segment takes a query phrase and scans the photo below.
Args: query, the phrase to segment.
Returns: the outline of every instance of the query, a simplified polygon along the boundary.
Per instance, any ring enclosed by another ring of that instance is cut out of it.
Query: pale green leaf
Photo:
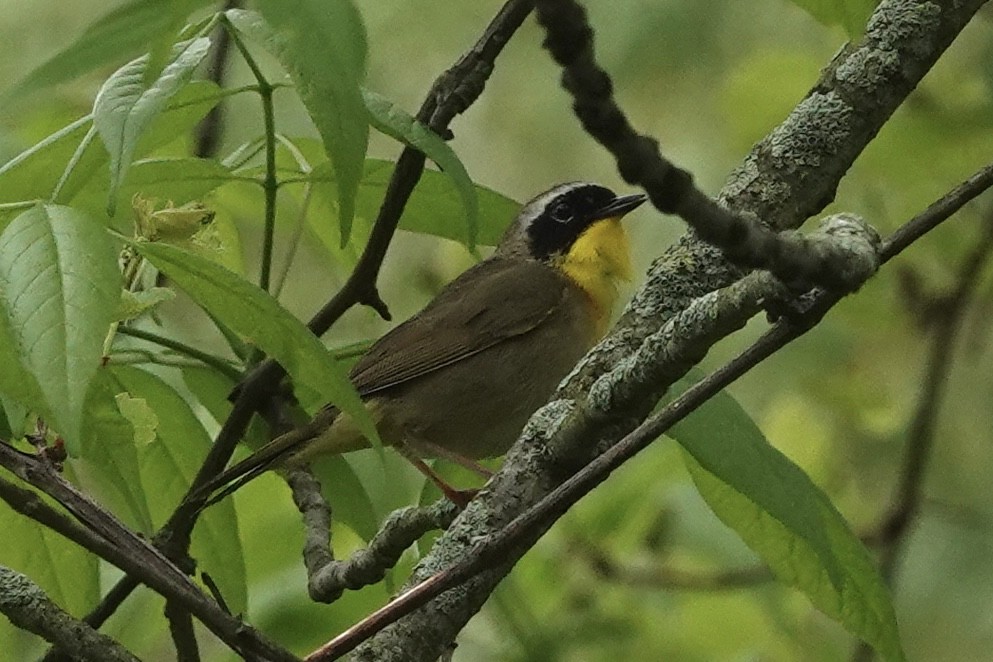
[[[191,201],[201,200],[206,194],[232,179],[229,170],[216,160],[190,157],[169,159],[146,159],[134,161],[119,189],[118,198],[123,201],[121,214],[125,208],[131,215],[130,202],[135,194],[140,194],[142,198],[162,203],[171,202],[179,206]],[[105,180],[98,183],[93,182],[72,199],[73,206],[94,215],[101,213],[109,192],[109,183]]]
[[[122,296],[116,319],[118,321],[130,320],[139,316],[164,302],[175,298],[175,293],[171,289],[160,287],[152,287],[146,290],[134,292],[127,290],[122,290]]]
[[[362,97],[360,85],[365,76],[366,36],[360,14],[350,0],[259,0],[258,5],[265,23],[253,12],[230,10],[226,14],[233,25],[241,32],[258,41],[277,57],[292,77],[299,95],[321,137],[339,184],[337,189],[341,237],[348,239],[357,191],[361,177],[368,140],[368,116]]]
[[[231,329],[259,347],[282,365],[294,380],[304,387],[315,391],[357,421],[363,433],[375,444],[380,444],[374,425],[342,366],[306,326],[282,307],[272,296],[249,281],[198,255],[164,244],[136,241],[133,246],[153,265],[167,275],[202,307]]]
[[[140,138],[151,122],[165,107],[168,100],[186,84],[196,68],[208,53],[211,41],[204,36],[175,45],[173,57],[155,80],[148,83],[144,80],[149,58],[145,56],[135,59],[112,74],[100,89],[94,103],[93,122],[110,156],[110,197],[108,203],[108,212],[112,217],[117,201],[117,192],[127,173]]]
[[[11,159],[0,167],[0,202],[12,202],[20,200],[41,199],[49,197],[77,146],[90,129],[91,115],[77,120],[48,136]],[[86,167],[89,174],[94,165],[87,160]],[[97,147],[88,151],[96,155],[102,151]]]
[[[73,465],[81,477],[88,492],[98,495],[100,502],[133,528],[147,535],[154,534],[155,526],[148,503],[148,498],[154,494],[144,485],[140,469],[139,452],[134,425],[122,414],[117,400],[120,395],[127,395],[125,387],[118,381],[111,370],[101,369],[91,384],[87,397],[83,435],[79,458],[73,460]]]
[[[452,186],[449,178],[441,173],[426,169],[405,207],[399,227],[405,230],[433,235],[465,243],[466,237],[464,221],[464,199]],[[520,208],[520,204],[501,194],[482,186],[474,185],[478,208],[477,239],[479,244],[492,246],[498,243],[504,231]],[[360,218],[372,220],[376,218],[395,165],[390,161],[367,159],[356,203],[356,212]],[[316,167],[310,176],[318,183],[317,193],[326,197],[336,184],[330,168],[325,163]],[[322,238],[327,230],[314,226]]]
[[[370,541],[379,529],[377,513],[366,489],[347,460],[339,455],[322,458],[314,464],[313,469],[320,481],[325,498],[334,506],[336,523],[347,525],[365,541]]]
[[[3,533],[5,542],[0,547],[0,563],[28,576],[36,583],[58,604],[76,617],[83,617],[100,598],[99,561],[97,557],[45,526],[12,510],[6,503],[0,501],[0,529]]]
[[[81,75],[148,49],[149,42],[168,32],[169,27],[182,20],[194,7],[212,4],[211,0],[185,0],[170,7],[161,0],[133,0],[114,9],[93,22],[74,42],[29,73],[5,95],[8,99],[25,94],[46,86],[76,79]]]
[[[186,401],[169,385],[157,376],[130,366],[112,366],[110,371],[127,398],[145,402],[152,412],[132,412],[128,418],[144,427],[148,425],[152,413],[157,421],[152,441],[136,440],[139,470],[154,524],[157,528],[165,522],[188,489],[210,447],[210,438]],[[246,603],[246,571],[242,553],[237,519],[232,502],[228,501],[204,513],[193,535],[191,552],[203,569],[208,572],[223,589],[225,598],[235,611],[244,611]]]
[[[0,203],[24,200],[49,198],[78,146],[91,127],[92,116],[86,116],[57,131],[18,155],[0,167]],[[208,81],[195,81],[188,84],[174,96],[167,111],[158,115],[139,141],[133,157],[138,158],[182,135],[187,135],[200,120],[218,101],[218,85]],[[80,154],[73,170],[65,181],[55,202],[66,203],[74,199],[104,167],[108,157],[107,151],[94,140]],[[99,187],[104,191],[109,190],[109,179],[97,178]]]
[[[363,90],[363,96],[366,106],[370,113],[373,126],[385,134],[416,148],[437,164],[450,179],[460,197],[465,210],[466,227],[465,242],[470,251],[474,249],[478,233],[478,219],[479,211],[475,187],[464,166],[449,145],[439,136],[386,98],[368,90]]]
[[[0,389],[38,413],[63,436],[71,453],[78,447],[85,395],[90,381],[100,366],[104,339],[117,312],[121,286],[115,247],[102,227],[69,208],[52,205],[39,205],[15,218],[0,235]]]
[[[869,554],[824,493],[796,465],[769,444],[747,414],[730,396],[722,392],[669,432],[685,450],[687,466],[701,494],[720,519],[731,528],[767,563],[780,579],[802,591],[817,608],[872,645],[889,660],[904,660],[890,595]]]
[[[158,427],[158,418],[144,399],[131,397],[128,393],[122,392],[115,395],[115,401],[121,414],[131,425],[134,431],[134,443],[139,447],[144,447],[154,442],[156,438],[156,431]]]
[[[811,14],[817,21],[826,25],[838,25],[844,28],[848,36],[853,39],[859,36],[864,30],[866,21],[880,0],[790,0],[795,4]]]

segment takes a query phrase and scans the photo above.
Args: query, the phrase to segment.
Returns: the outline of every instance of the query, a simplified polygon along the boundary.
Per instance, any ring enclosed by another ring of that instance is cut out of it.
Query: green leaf
[[[15,218],[0,236],[0,389],[44,417],[64,438],[71,453],[78,447],[84,402],[89,383],[100,366],[104,339],[117,311],[121,285],[117,264],[117,251],[102,226],[92,222],[71,209],[54,205],[39,205]]]
[[[117,321],[129,320],[140,316],[164,302],[175,298],[175,292],[169,288],[157,287],[151,288],[134,292],[127,290],[122,290],[122,296],[116,317]]]
[[[156,440],[156,432],[159,422],[155,413],[144,399],[131,397],[127,392],[117,393],[114,399],[121,414],[131,425],[134,431],[134,443],[139,448],[147,446]]]
[[[123,414],[117,402],[118,396],[128,392],[109,369],[99,370],[91,385],[87,396],[82,441],[78,459],[71,462],[83,480],[87,491],[99,495],[101,502],[130,526],[147,535],[153,534],[156,528],[147,500],[155,494],[144,486],[140,468],[139,451],[134,426]]]
[[[190,157],[170,159],[146,159],[133,162],[125,180],[119,188],[118,197],[128,203],[136,193],[149,200],[169,201],[178,206],[191,201],[202,199],[206,194],[231,180],[232,176],[229,170],[216,160]],[[100,214],[109,193],[109,183],[102,182],[88,186],[72,199],[73,207],[94,215]],[[131,205],[122,205],[131,214]]]
[[[41,199],[49,197],[65,166],[90,128],[91,115],[75,121],[47,137],[16,156],[0,167],[0,203],[34,199]],[[95,149],[91,153],[96,154],[101,150]],[[87,172],[92,166],[88,161]]]
[[[182,19],[196,7],[212,4],[211,0],[187,0],[177,4],[171,13],[161,0],[133,0],[104,15],[88,27],[83,34],[67,47],[33,70],[4,95],[5,99],[10,100],[47,86],[75,79],[81,75],[146,50],[150,42],[167,32],[169,27]]]
[[[356,420],[361,430],[372,443],[381,444],[370,417],[342,366],[307,327],[282,307],[272,296],[249,281],[202,257],[165,244],[142,242],[132,242],[136,249],[150,262],[169,277],[207,311],[233,330],[255,344],[280,363],[298,384],[315,391]]]
[[[49,597],[74,616],[82,617],[100,598],[99,561],[97,557],[43,525],[14,511],[5,502],[0,502],[0,528],[4,533],[5,544],[0,545],[0,563],[25,574],[45,590]]]
[[[386,98],[368,90],[363,90],[363,97],[372,119],[373,126],[381,132],[416,148],[437,164],[453,183],[465,209],[466,223],[465,243],[470,250],[474,250],[478,232],[478,204],[475,187],[463,165],[449,145],[439,136]],[[343,232],[343,239],[347,239],[347,235]]]
[[[127,173],[140,137],[152,121],[165,107],[167,101],[185,85],[209,50],[210,40],[204,36],[175,45],[173,58],[156,79],[147,84],[144,79],[149,60],[148,56],[142,56],[125,65],[110,76],[99,91],[94,103],[93,118],[94,124],[110,156],[110,197],[108,203],[108,214],[113,216],[117,201],[117,192]]]
[[[73,154],[90,128],[92,116],[88,115],[59,130],[15,157],[0,167],[0,203],[24,200],[49,198]],[[157,116],[139,142],[133,156],[140,157],[182,135],[187,135],[200,120],[218,101],[219,86],[209,81],[193,81],[174,96],[167,111]],[[108,158],[106,150],[92,141],[83,151],[73,171],[64,184],[55,202],[62,204],[74,199],[102,167]],[[108,180],[101,180],[102,191],[108,190]]]
[[[843,27],[849,37],[853,39],[859,36],[864,30],[867,20],[880,0],[791,0],[794,4],[808,12],[819,22],[825,25],[839,25]]]
[[[180,368],[184,382],[196,399],[199,406],[203,407],[214,419],[219,427],[231,413],[232,405],[229,396],[237,383],[223,374],[213,369],[197,365],[185,365]],[[258,417],[253,417],[242,440],[250,449],[257,449],[271,440],[265,425]]]
[[[360,85],[365,76],[366,36],[360,14],[350,0],[259,0],[258,4],[265,24],[252,12],[229,10],[226,14],[236,29],[261,43],[279,59],[294,81],[297,91],[320,135],[339,184],[337,190],[341,235],[346,241],[349,234],[368,141],[368,117],[362,97]]]
[[[441,173],[426,169],[404,210],[400,223],[400,229],[433,235],[465,243],[466,235],[461,220],[464,216],[464,198],[453,190],[450,179]],[[474,185],[478,208],[477,240],[479,244],[492,246],[498,243],[504,231],[520,208],[520,204],[509,198],[483,186]],[[364,173],[356,202],[357,216],[366,219],[375,219],[387,189],[395,164],[386,160],[367,159]],[[320,190],[327,186],[334,187],[336,183],[329,167],[324,163],[314,168],[311,177],[318,183],[317,192],[326,197],[330,193]],[[314,227],[320,234],[327,231],[321,227]]]
[[[875,647],[882,655],[892,660],[904,660],[890,596],[867,551],[825,494],[789,459],[769,444],[744,410],[728,395],[722,392],[668,433],[684,447],[687,466],[701,494],[719,518],[739,535],[783,581],[801,590],[817,608]]]
[[[366,542],[370,541],[379,529],[377,514],[366,488],[360,480],[351,466],[345,458],[339,455],[322,458],[314,464],[313,470],[320,481],[325,498],[334,505],[336,523],[347,525]]]
[[[144,427],[150,422],[149,413],[153,412],[156,421],[154,438],[134,439],[141,479],[155,527],[163,524],[188,489],[210,446],[210,439],[188,403],[169,385],[157,376],[134,367],[120,365],[111,367],[110,371],[125,397],[117,396],[119,407],[121,401],[137,400],[146,403],[150,410],[142,407],[124,412],[125,418]],[[191,552],[205,570],[223,587],[225,597],[234,611],[244,611],[246,604],[246,572],[233,502],[228,501],[216,512],[207,511],[194,532]]]

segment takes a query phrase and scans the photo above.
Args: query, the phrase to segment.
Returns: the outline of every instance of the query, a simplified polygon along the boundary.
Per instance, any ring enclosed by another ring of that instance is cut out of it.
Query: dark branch
[[[211,109],[197,127],[196,131],[194,151],[195,156],[202,158],[208,158],[216,155],[223,134],[224,120],[224,102],[222,101]],[[228,31],[219,26],[214,32],[209,60],[205,77],[219,85],[223,84],[231,49],[231,37]],[[242,3],[238,0],[226,0],[222,11],[238,8]]]
[[[538,0],[535,7],[538,20],[548,33],[544,44],[558,64],[563,67],[562,84],[574,97],[573,109],[587,132],[613,154],[619,172],[627,183],[643,187],[655,207],[661,212],[678,214],[706,241],[718,247],[731,262],[740,267],[769,270],[784,282],[825,286],[845,290],[851,285],[838,275],[844,273],[835,267],[840,257],[832,252],[833,243],[815,242],[800,234],[771,230],[754,219],[721,206],[694,186],[690,173],[675,166],[660,154],[658,142],[653,138],[637,133],[613,98],[613,85],[609,76],[594,60],[593,31],[587,21],[585,10],[573,0]]]
[[[0,496],[19,511],[48,526],[113,564],[194,615],[231,648],[245,656],[292,662],[296,658],[241,621],[224,612],[195,586],[185,574],[149,543],[129,530],[110,513],[92,501],[59,475],[50,464],[38,456],[22,453],[6,443],[0,443],[0,464],[22,480],[39,489],[55,500],[85,526],[79,527],[44,504],[36,495],[0,480]]]
[[[943,298],[940,315],[935,316],[930,349],[922,388],[907,436],[907,444],[892,507],[873,538],[880,550],[879,565],[883,578],[892,586],[898,562],[906,546],[908,538],[923,503],[923,488],[928,466],[934,449],[937,418],[942,408],[942,401],[952,366],[957,339],[979,280],[993,253],[993,219],[987,213],[981,235],[974,248],[963,261],[956,276],[954,289]],[[873,658],[873,649],[863,642],[859,644],[853,657],[854,662],[865,662]]]

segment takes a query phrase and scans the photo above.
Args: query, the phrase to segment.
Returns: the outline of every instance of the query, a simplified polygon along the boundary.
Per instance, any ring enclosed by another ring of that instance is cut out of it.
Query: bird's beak
[[[630,195],[618,196],[600,209],[594,212],[590,220],[593,221],[610,218],[619,218],[640,206],[647,200],[647,196],[643,194],[632,194]]]

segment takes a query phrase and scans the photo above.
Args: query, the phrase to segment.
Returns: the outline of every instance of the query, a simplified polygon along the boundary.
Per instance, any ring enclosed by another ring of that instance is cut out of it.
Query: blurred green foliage
[[[683,590],[652,584],[649,571],[662,566],[701,576],[756,564],[755,556],[706,508],[673,442],[662,440],[585,499],[525,558],[461,637],[457,660],[839,660],[851,655],[852,638],[793,590],[769,581],[730,590]],[[771,358],[734,386],[732,393],[775,446],[801,466],[858,532],[869,532],[889,508],[929,346],[929,304],[953,285],[957,266],[989,218],[988,204],[974,206],[912,248],[836,309],[811,335]],[[658,137],[667,156],[691,171],[712,194],[747,150],[787,114],[849,34],[857,34],[873,2],[621,0],[588,4],[600,55],[635,126]],[[993,649],[993,572],[991,402],[993,398],[989,322],[993,280],[985,274],[965,329],[938,422],[923,511],[896,573],[894,596],[904,647],[914,660],[981,660]],[[148,48],[161,59],[179,25],[152,0],[60,2],[41,0],[5,7],[0,20],[0,151],[0,164],[92,110],[94,94],[113,71]],[[971,25],[852,167],[829,210],[858,211],[886,234],[982,165],[993,155],[993,32],[986,12]],[[529,21],[501,57],[483,98],[454,123],[450,145],[477,186],[480,243],[492,244],[519,201],[560,180],[596,180],[623,191],[610,157],[581,131],[557,82],[559,71],[541,49],[541,31]],[[299,555],[303,534],[285,484],[266,475],[233,497],[242,551],[218,545],[233,538],[230,511],[209,514],[194,548],[232,601],[257,626],[301,654],[387,601],[417,558],[412,549],[385,583],[350,593],[331,607],[310,603]],[[281,190],[276,207],[276,272],[291,259],[284,251],[297,231],[306,235],[282,280],[281,304],[304,319],[346,278],[367,234],[398,143],[371,135],[369,158],[357,179],[352,243],[341,246],[341,195],[303,101],[275,90],[279,174],[300,180]],[[257,276],[264,192],[230,174],[259,175],[263,116],[255,94],[227,97],[221,155],[242,154],[219,166],[189,159],[193,124],[216,102],[203,82],[193,105],[185,104],[181,89],[145,134],[119,197],[124,212],[135,190],[183,203],[203,199],[214,211],[225,265],[253,279]],[[159,525],[183,487],[162,477],[190,473],[206,439],[226,413],[227,382],[199,367],[124,366],[112,373],[135,396],[162,404],[169,421],[152,447],[140,447],[156,468],[136,479],[147,494],[117,494],[84,462],[69,463],[79,479],[130,523],[144,530]],[[369,47],[365,85],[412,113],[433,80],[469,46],[500,3],[357,1]],[[413,198],[404,227],[388,256],[380,284],[396,320],[413,313],[475,257],[455,240],[465,239],[465,192],[432,171]],[[356,549],[389,511],[425,497],[424,481],[396,456],[362,452],[322,462],[332,501],[340,510],[334,543],[339,558]],[[0,507],[3,529],[13,535],[0,560],[28,573],[73,613],[81,616],[117,575],[53,535],[39,532]],[[171,660],[171,644],[160,625],[161,599],[141,591],[104,628],[146,660]],[[62,175],[47,164],[68,161],[87,127],[83,124],[36,159],[0,167],[0,203],[47,194]],[[94,142],[57,200],[97,214],[110,193],[105,152]],[[161,304],[157,315],[182,339],[226,357],[235,353],[187,299]],[[627,223],[642,271],[682,229],[677,221],[643,208]],[[377,336],[388,327],[368,309],[354,309],[325,338],[333,346]],[[2,623],[0,637],[9,659],[26,659],[43,649],[37,640]],[[29,77],[29,73],[71,45],[97,17],[107,16],[99,40]],[[123,409],[109,411],[96,441],[132,442]],[[714,350],[706,365],[718,365],[764,328],[758,321]],[[256,82],[243,60],[234,57],[226,88]],[[277,60],[253,51],[271,83],[285,80]],[[201,19],[210,3],[185,0],[170,7]],[[229,659],[206,635],[204,659]],[[126,212],[107,222],[130,234]],[[0,209],[0,227],[17,214]],[[95,71],[79,66],[87,58],[98,60]]]

